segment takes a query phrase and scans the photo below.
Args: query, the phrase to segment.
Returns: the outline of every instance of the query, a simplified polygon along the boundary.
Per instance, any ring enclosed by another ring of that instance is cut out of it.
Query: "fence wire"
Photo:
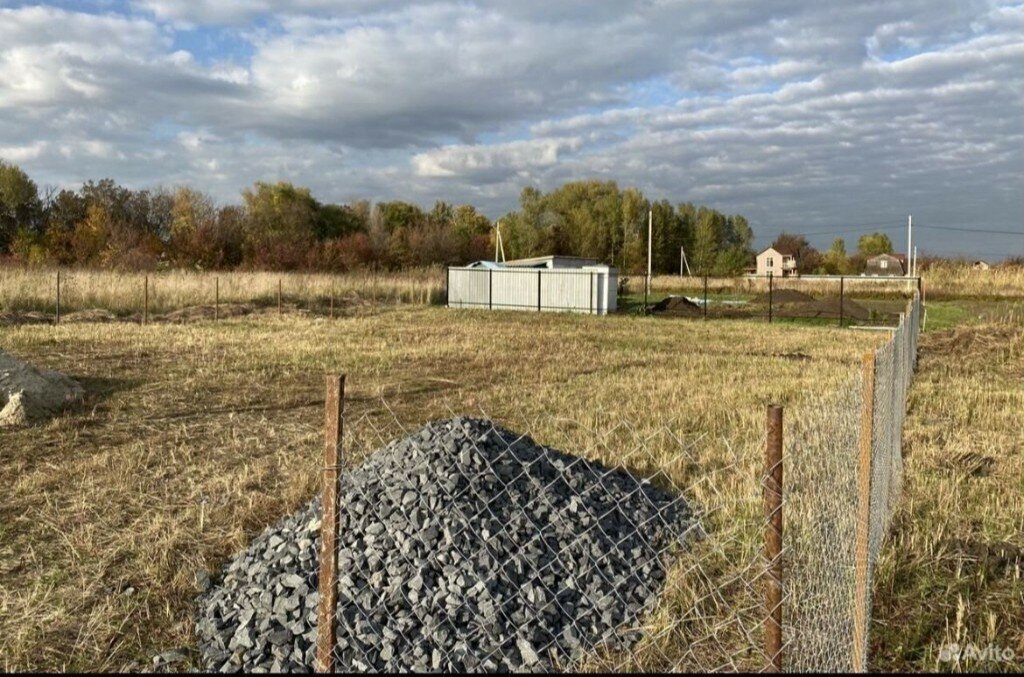
[[[873,572],[901,495],[903,479],[902,437],[909,389],[916,361],[917,341],[921,316],[920,298],[916,293],[887,341],[874,352],[870,402],[864,402],[866,373],[851,379],[835,393],[814,396],[806,412],[787,429],[785,507],[787,521],[786,546],[786,574],[789,591],[785,632],[788,671],[858,671],[866,669]],[[858,456],[865,434],[870,434],[870,461],[865,478]],[[869,406],[870,433],[865,428],[864,407]],[[866,525],[862,519],[863,500],[868,500]],[[866,538],[864,551],[858,551],[858,538]],[[862,619],[863,629],[857,632],[857,614]],[[858,588],[858,568],[864,583]]]
[[[407,428],[384,402],[345,424],[345,469],[340,482],[337,577],[333,661],[337,671],[765,671],[772,663],[765,642],[768,619],[765,591],[772,570],[765,551],[766,436],[750,436],[744,443],[694,432],[684,421],[639,427],[601,411],[585,422],[512,410],[467,416],[455,411],[418,429]],[[872,571],[889,528],[902,485],[901,437],[907,394],[914,363],[920,307],[916,296],[889,341],[874,354],[872,390],[855,374],[827,393],[805,394],[803,404],[784,421],[783,664],[788,671],[864,669]],[[312,668],[319,572],[313,561],[323,526],[317,501],[271,530],[238,561],[210,607],[216,613],[199,632],[210,669],[295,670]],[[866,411],[871,425],[869,466],[862,461]]]
[[[376,671],[760,671],[768,664],[763,647],[763,513],[760,471],[764,439],[740,446],[674,425],[643,429],[605,417],[588,424],[520,413],[451,415],[416,429],[405,428],[384,405],[345,426],[350,469],[342,475],[335,665],[336,670]],[[317,577],[312,571],[305,582],[313,590]]]

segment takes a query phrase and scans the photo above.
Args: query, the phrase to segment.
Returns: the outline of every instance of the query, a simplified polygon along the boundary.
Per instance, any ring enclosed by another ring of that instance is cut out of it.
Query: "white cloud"
[[[561,152],[579,149],[581,143],[580,138],[564,139],[541,139],[494,144],[459,145],[445,146],[428,152],[415,155],[412,159],[415,172],[420,177],[460,177],[466,179],[478,179],[487,178],[491,180],[506,179],[509,175],[528,176],[529,170],[554,166],[558,161]]]
[[[43,6],[0,9],[0,156],[19,162],[42,183],[62,184],[108,175],[135,186],[188,181],[228,199],[253,180],[286,178],[310,185],[323,199],[388,198],[476,200],[493,214],[512,207],[524,182],[550,187],[569,178],[610,177],[674,199],[713,200],[724,209],[744,211],[768,229],[910,212],[953,224],[983,217],[988,224],[1021,227],[1024,206],[1014,192],[1024,181],[1024,5],[976,0],[909,0],[899,3],[820,3],[796,0],[739,0],[727,4],[650,0],[617,3],[477,0],[405,2],[394,0],[297,0],[284,8],[269,0],[138,0],[131,15],[76,12]],[[226,53],[189,48],[214,24],[237,49]]]

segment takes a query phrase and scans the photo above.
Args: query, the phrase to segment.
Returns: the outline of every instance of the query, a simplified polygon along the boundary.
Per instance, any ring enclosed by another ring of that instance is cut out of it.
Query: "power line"
[[[1024,231],[1014,231],[990,229],[984,229],[963,227],[924,225],[919,225],[915,224],[915,227],[928,229],[939,230],[965,232],[975,233],[996,234],[1017,235],[1024,236]]]

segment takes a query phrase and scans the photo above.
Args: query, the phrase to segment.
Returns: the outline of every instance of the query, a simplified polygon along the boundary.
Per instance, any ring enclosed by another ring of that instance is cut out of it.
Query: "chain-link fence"
[[[919,303],[916,296],[891,339],[872,356],[863,374],[833,392],[806,395],[785,422],[741,442],[700,433],[693,423],[666,418],[641,426],[600,411],[584,422],[509,408],[465,416],[463,408],[416,429],[404,426],[383,401],[352,421],[342,419],[342,398],[328,394],[325,495],[338,512],[324,511],[318,498],[267,531],[230,565],[222,582],[201,602],[198,632],[205,667],[212,670],[477,671],[764,671],[780,664],[787,670],[857,670],[865,668],[872,570],[888,528],[901,483],[900,432],[915,350]],[[774,519],[781,456],[784,522],[781,549],[772,547]],[[781,646],[769,641],[781,610]],[[770,594],[777,579],[782,595]]]
[[[902,437],[907,398],[916,359],[917,340],[921,316],[920,296],[915,293],[888,341],[865,358],[863,372],[835,392],[814,396],[807,413],[787,431],[786,462],[789,473],[785,490],[785,510],[788,521],[785,558],[789,594],[785,629],[787,665],[788,670],[864,671],[867,665],[873,571],[900,497],[903,478]]]
[[[646,287],[646,276],[641,274],[624,274],[619,277],[620,284],[618,305],[621,311],[643,312],[657,317],[703,319],[744,319],[771,322],[800,321],[805,323],[841,326],[895,326],[906,302],[922,285],[920,278],[889,278],[851,275],[779,276],[705,277],[698,276],[686,277],[662,276],[654,278],[649,293]]]

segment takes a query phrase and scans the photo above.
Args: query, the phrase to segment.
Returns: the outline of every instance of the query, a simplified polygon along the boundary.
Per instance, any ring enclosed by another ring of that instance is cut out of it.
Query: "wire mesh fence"
[[[337,486],[336,519],[329,518],[318,498],[262,535],[228,567],[229,575],[202,601],[198,636],[207,670],[466,671],[744,671],[863,670],[866,664],[872,571],[889,527],[902,482],[901,430],[915,352],[920,305],[916,295],[888,342],[872,355],[863,374],[854,374],[830,392],[807,394],[782,428],[782,466],[770,460],[771,433],[726,438],[702,434],[692,423],[665,417],[642,427],[603,410],[584,421],[518,410],[512,404],[500,412],[450,410],[445,418],[411,428],[383,402],[334,430],[345,435],[340,459],[325,455],[327,480]],[[767,497],[781,479],[784,524],[780,560],[766,544],[776,524]],[[321,574],[322,542],[335,543],[333,574]],[[775,610],[781,610],[781,653],[769,642]],[[781,582],[781,596],[770,596],[774,580]],[[325,613],[335,627],[323,634]]]
[[[788,668],[797,671],[865,671],[867,665],[873,571],[899,501],[903,479],[902,435],[908,394],[914,368],[921,314],[920,296],[915,293],[888,341],[866,358],[863,372],[835,392],[815,396],[809,413],[788,430],[786,457],[791,472],[785,490],[785,508],[789,521],[786,544],[786,573],[790,593],[785,637]]]
[[[895,326],[905,304],[922,285],[919,278],[887,278],[863,276],[810,276],[788,277],[747,275],[740,277],[682,277],[662,276],[654,279],[649,294],[643,274],[620,275],[619,307],[627,312],[643,312],[659,317],[709,319],[743,319],[773,322],[798,320],[811,323],[841,326]]]
[[[916,295],[887,343],[874,353],[865,372],[834,392],[817,395],[786,432],[784,506],[787,522],[782,570],[783,647],[776,657],[767,638],[772,615],[772,549],[760,553],[761,534],[771,534],[771,510],[761,512],[758,500],[778,469],[770,460],[759,472],[750,465],[758,452],[681,436],[670,427],[641,432],[620,421],[595,431],[567,421],[556,425],[520,420],[518,430],[545,430],[545,445],[482,417],[453,417],[414,431],[365,425],[361,443],[374,447],[390,439],[342,482],[337,620],[331,666],[347,670],[504,670],[703,671],[763,670],[781,664],[790,670],[865,670],[872,571],[889,527],[902,482],[901,432],[907,391],[914,362],[920,305]],[[713,458],[701,453],[712,446],[719,449]]]

